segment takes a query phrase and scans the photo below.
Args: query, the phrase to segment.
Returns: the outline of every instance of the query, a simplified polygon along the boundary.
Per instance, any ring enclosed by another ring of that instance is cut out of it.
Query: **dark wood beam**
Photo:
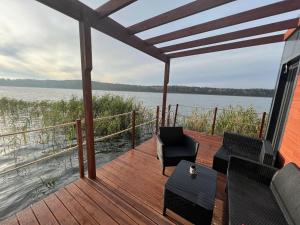
[[[164,78],[163,93],[162,110],[162,115],[161,126],[163,127],[165,126],[166,110],[167,97],[168,87],[170,71],[170,61],[169,61],[165,63]]]
[[[102,17],[106,17],[125,7],[134,2],[138,0],[109,0],[109,1],[97,8],[96,10],[101,16]]]
[[[160,48],[163,52],[169,52],[176,51],[189,48],[197,47],[228,41],[243,38],[259,35],[275,32],[297,27],[299,22],[299,18],[298,18],[283,21],[269,24],[256,27],[242,30],[228,33],[211,37],[196,40],[178,44],[173,45]]]
[[[295,10],[300,9],[300,0],[285,0],[272,4],[254,9],[236,14],[204,23],[182,29],[151,38],[146,40],[149,44],[156,44],[169,41],[176,39],[185,37],[197,34],[214,30],[226,27],[243,23],[276,15],[284,13]]]
[[[85,116],[86,143],[87,149],[88,174],[89,179],[95,179],[96,177],[95,151],[94,148],[94,137],[93,118],[92,95],[91,77],[92,65],[92,58],[91,35],[91,27],[84,22],[79,22],[80,43],[81,57],[82,77],[83,93],[83,97]]]
[[[165,24],[169,23],[174,21],[203,11],[208,10],[213,8],[230,2],[235,1],[236,0],[197,0],[192,2],[164,13],[141,22],[133,25],[127,28],[133,33],[137,33]]]
[[[255,46],[268,44],[282,42],[284,41],[284,34],[279,34],[281,35],[277,35],[259,38],[248,40],[231,43],[202,48],[172,53],[167,55],[171,58],[175,58],[202,54],[215,52],[228,50],[241,48]]]
[[[168,57],[164,54],[157,48],[148,44],[144,41],[138,37],[134,35],[130,35],[129,31],[125,27],[118,23],[108,17],[102,18],[100,14],[96,11],[87,6],[81,2],[77,0],[35,0],[46,5],[58,11],[79,21],[83,21],[83,20],[93,28],[124,43],[137,49],[151,56],[164,62],[169,61]]]

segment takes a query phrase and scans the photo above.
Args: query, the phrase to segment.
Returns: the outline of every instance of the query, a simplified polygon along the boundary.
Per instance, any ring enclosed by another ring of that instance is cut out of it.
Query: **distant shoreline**
[[[179,94],[194,94],[207,95],[230,96],[253,97],[273,97],[274,89],[244,89],[222,88],[199,87],[181,86],[168,86],[168,93]],[[43,88],[70,89],[82,89],[82,85],[81,80],[40,80],[22,79],[14,80],[4,79],[0,79],[0,86],[11,87]],[[114,91],[134,92],[157,93],[162,93],[162,86],[148,86],[136,85],[118,84],[98,82],[92,81],[93,90]]]

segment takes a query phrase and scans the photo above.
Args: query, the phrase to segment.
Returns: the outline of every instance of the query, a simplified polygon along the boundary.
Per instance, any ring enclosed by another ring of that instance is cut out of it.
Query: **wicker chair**
[[[279,170],[275,168],[252,160],[248,160],[244,158],[231,155],[227,176],[228,213],[229,225],[253,224],[284,225],[293,225],[300,224],[300,169],[293,163],[289,163]]]
[[[162,168],[162,173],[164,176],[165,167],[176,166],[181,160],[185,160],[195,162],[199,146],[199,144],[192,138],[186,135],[184,135],[182,127],[161,127],[159,135],[157,135],[157,157],[160,161],[162,165],[163,169]]]
[[[213,169],[224,174],[228,173],[227,172],[228,164],[230,156],[239,156],[259,162],[268,165],[273,165],[275,160],[275,155],[272,147],[270,142],[268,141],[250,137],[234,133],[224,132],[223,144],[214,156],[213,161]]]

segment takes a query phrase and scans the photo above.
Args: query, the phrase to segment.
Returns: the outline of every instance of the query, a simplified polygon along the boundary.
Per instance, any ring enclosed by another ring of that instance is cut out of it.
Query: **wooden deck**
[[[162,198],[163,188],[168,176],[161,175],[161,167],[159,162],[156,158],[156,143],[154,137],[114,160],[97,169],[97,178],[94,182],[88,179],[80,179],[66,186],[55,193],[36,203],[0,224],[33,225],[47,225],[51,224],[55,225],[62,224],[66,225],[77,224],[91,224],[95,225],[100,224],[161,224],[191,224],[167,209],[167,217],[162,217]],[[195,132],[185,131],[200,142],[200,147],[197,161],[203,165],[211,166],[213,154],[221,144],[222,138],[214,136],[208,136]],[[218,189],[212,224],[223,225],[225,213],[224,212],[225,187],[226,177],[222,175],[218,175]],[[170,175],[175,168],[166,168],[166,174]]]

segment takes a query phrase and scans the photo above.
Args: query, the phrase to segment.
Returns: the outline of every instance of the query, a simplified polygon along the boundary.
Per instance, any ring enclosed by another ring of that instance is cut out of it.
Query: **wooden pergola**
[[[236,0],[197,0],[141,22],[128,27],[123,26],[109,17],[110,15],[127,6],[137,0],[110,0],[96,9],[91,8],[77,0],[36,0],[74,19],[79,21],[82,73],[83,95],[85,114],[86,137],[88,168],[88,177],[92,179],[96,177],[93,125],[92,100],[91,78],[92,62],[91,27],[151,56],[163,62],[165,65],[162,108],[162,126],[165,126],[165,121],[167,93],[170,71],[170,59],[175,58],[208,53],[253,46],[282,42],[286,39],[284,34],[271,35],[240,41],[234,41],[234,40],[272,33],[298,27],[300,24],[300,20],[296,18],[232,32],[167,46],[159,48],[155,46],[157,44],[214,30],[281,14],[300,9],[300,0],[285,0],[257,8],[224,17],[150,38],[143,40],[135,34],[175,21],[234,1]],[[228,41],[233,41],[232,43],[221,44]],[[213,45],[208,47],[202,47],[200,46]]]

